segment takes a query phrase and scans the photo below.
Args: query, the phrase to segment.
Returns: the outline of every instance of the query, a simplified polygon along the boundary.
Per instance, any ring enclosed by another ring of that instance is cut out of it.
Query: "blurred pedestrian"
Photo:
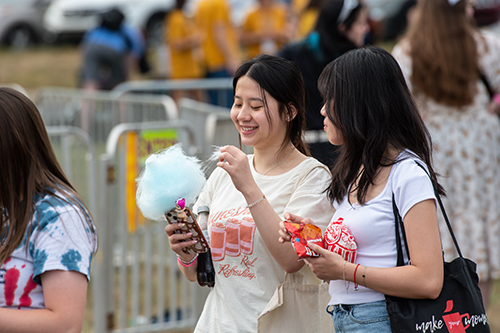
[[[196,22],[203,36],[203,40],[202,44],[204,55],[204,62],[207,78],[228,78],[233,76],[241,61],[241,58],[237,34],[230,17],[230,8],[226,0],[201,0],[196,10],[195,17]],[[212,90],[208,91],[211,103],[229,107],[233,104],[232,92],[229,88],[226,93],[222,95],[222,101],[219,100],[217,91]]]
[[[116,85],[125,81],[129,78],[129,74],[138,67],[141,59],[145,54],[145,41],[141,31],[137,28],[126,23],[124,14],[119,10],[114,8],[102,13],[100,25],[88,31],[84,36],[81,43],[81,47],[83,55],[83,65],[81,75],[81,85],[84,89],[97,90],[112,90]]]
[[[187,16],[184,11],[186,0],[176,0],[176,7],[167,15],[165,23],[165,42],[169,47],[171,64],[172,66],[171,79],[198,79],[205,76],[202,66],[203,56],[203,52],[201,48],[202,36],[192,17]],[[199,101],[203,100],[203,95],[200,90],[188,91],[181,91],[177,90],[172,92],[173,99],[177,101],[182,97],[189,97]]]
[[[306,140],[309,145],[312,155],[323,163],[331,166],[336,156],[336,147],[329,142],[323,129],[323,118],[320,114],[323,101],[317,86],[318,79],[324,67],[333,60],[350,50],[364,45],[365,37],[369,30],[367,9],[362,3],[355,0],[328,0],[324,5],[321,10],[313,32],[301,41],[287,45],[277,54],[298,64],[304,79],[306,90],[306,122],[307,130],[305,134]]]
[[[262,54],[275,54],[283,45],[289,41],[289,37],[287,21],[288,13],[288,8],[284,3],[273,0],[258,0],[258,5],[247,14],[242,25],[240,37],[241,43],[246,50],[246,56],[248,60]]]
[[[97,247],[96,229],[89,211],[59,165],[40,114],[35,105],[23,94],[11,88],[0,88],[0,171],[1,180],[0,193],[1,220],[0,227],[0,332],[80,332],[83,324],[91,262]]]
[[[500,278],[500,210],[500,123],[498,116],[488,111],[491,106],[498,109],[498,104],[490,99],[484,82],[500,93],[500,39],[491,33],[476,29],[473,24],[473,8],[470,0],[418,0],[408,32],[392,51],[399,62],[416,99],[434,141],[434,157],[437,172],[441,174],[440,181],[447,191],[448,197],[443,201],[464,256],[473,259],[477,264],[484,304],[488,305],[491,292],[492,279]],[[446,224],[441,220],[443,246],[447,261],[457,256],[455,248],[446,231]]]
[[[300,40],[306,37],[310,33],[314,30],[315,25],[321,9],[326,0],[309,0],[304,8],[298,12],[296,19],[296,31],[294,35],[294,39]]]

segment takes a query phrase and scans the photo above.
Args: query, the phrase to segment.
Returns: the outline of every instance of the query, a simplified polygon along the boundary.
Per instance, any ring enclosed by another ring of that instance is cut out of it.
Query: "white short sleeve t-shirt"
[[[428,199],[435,199],[434,191],[429,177],[422,168],[414,162],[418,161],[421,165],[426,165],[415,155],[408,151],[403,151],[398,158],[399,162],[392,167],[386,186],[378,196],[370,200],[363,205],[349,203],[346,196],[341,203],[334,203],[336,211],[331,222],[341,219],[351,232],[357,245],[357,257],[355,263],[370,267],[377,267],[382,268],[395,267],[397,263],[397,251],[395,237],[395,219],[392,204],[392,193],[400,214],[403,218],[410,209],[418,203]],[[354,283],[349,283],[342,280],[330,281],[329,290],[331,297],[329,304],[357,304],[376,301],[385,299],[384,294],[364,287],[360,285],[358,290],[354,291]]]
[[[210,213],[208,223],[212,256],[215,272],[215,286],[208,296],[202,313],[194,332],[221,332],[256,332],[258,317],[273,295],[277,286],[284,281],[284,272],[268,251],[257,229],[244,197],[234,186],[229,176],[223,169],[217,168],[210,177],[193,210],[195,213],[198,206],[210,206]],[[310,218],[324,231],[333,214],[333,208],[323,190],[329,185],[330,174],[326,167],[313,158],[309,158],[290,171],[277,176],[265,176],[255,172],[252,161],[253,156],[249,155],[249,160],[253,177],[277,214],[281,217],[287,212]],[[279,235],[275,236],[277,243]],[[282,246],[292,246],[290,243]]]
[[[19,309],[36,308],[45,308],[43,292],[40,276],[44,272],[54,270],[73,271],[80,272],[90,279],[90,266],[96,242],[95,235],[85,222],[85,218],[77,208],[52,195],[44,194],[35,198],[36,211],[31,222],[32,232],[27,231],[23,240],[16,250],[5,261],[0,268],[0,307],[6,307]],[[25,247],[28,241],[28,249]]]

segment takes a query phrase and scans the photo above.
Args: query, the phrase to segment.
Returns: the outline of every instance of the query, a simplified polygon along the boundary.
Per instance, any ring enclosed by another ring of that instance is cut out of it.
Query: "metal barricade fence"
[[[96,171],[96,155],[94,142],[86,132],[79,128],[72,126],[48,126],[46,128],[56,155],[62,166],[68,178],[77,189],[89,209],[96,218],[99,215],[97,210],[96,187],[97,174]],[[100,291],[99,285],[100,277],[102,274],[102,259],[97,259],[93,261],[91,273],[92,278],[91,282],[92,286],[93,299],[98,299]],[[100,310],[99,306],[93,308],[93,317],[98,316]]]
[[[168,80],[152,80],[130,81],[124,82],[116,86],[112,91],[118,94],[133,93],[144,93],[167,94],[173,91],[178,90],[189,91],[198,90],[206,92],[209,91],[216,91],[217,95],[217,100],[212,103],[218,106],[227,106],[231,101],[228,96],[232,91],[232,78],[209,78],[205,79],[190,79]]]
[[[121,123],[130,122],[162,121],[178,119],[178,107],[170,96],[162,95],[123,95],[110,92],[98,91],[87,91],[78,89],[47,87],[39,90],[36,97],[35,102],[41,113],[46,126],[72,126],[80,128],[87,132],[96,144],[98,153],[102,152],[102,148],[109,133],[114,126]]]
[[[184,98],[179,101],[179,111],[180,119],[188,121],[194,126],[197,134],[196,140],[196,145],[199,149],[198,157],[203,161],[210,158],[216,146],[231,145],[239,146],[239,134],[230,116],[229,109],[197,101],[190,99]],[[207,177],[216,165],[212,165],[205,170]],[[250,152],[250,147],[242,147],[245,152]]]
[[[79,192],[86,202],[89,209],[93,212],[97,212],[97,203],[95,195],[96,191],[96,157],[95,146],[88,133],[79,128],[72,126],[48,126],[46,128],[57,157],[70,181],[79,189]]]
[[[175,256],[168,246],[164,230],[165,224],[149,221],[140,217],[137,207],[125,206],[129,178],[130,158],[134,158],[134,153],[127,148],[127,140],[139,137],[141,132],[159,130],[173,130],[186,132],[187,142],[182,142],[186,149],[195,145],[195,129],[186,121],[179,120],[166,122],[130,123],[117,125],[111,132],[107,140],[106,151],[100,158],[100,191],[103,195],[100,202],[102,214],[99,219],[105,222],[100,231],[103,274],[100,289],[102,293],[95,301],[96,305],[101,307],[101,311],[95,319],[95,332],[150,332],[193,327],[197,321],[208,290],[186,280],[178,269]]]

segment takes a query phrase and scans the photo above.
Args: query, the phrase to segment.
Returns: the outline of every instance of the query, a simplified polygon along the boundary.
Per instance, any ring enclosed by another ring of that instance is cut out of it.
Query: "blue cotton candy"
[[[201,191],[206,181],[204,173],[202,170],[201,162],[195,157],[185,155],[180,144],[177,144],[150,156],[146,159],[145,168],[137,180],[137,188],[136,199],[137,205],[146,218],[157,221],[164,220],[164,214],[169,211],[175,208],[176,201],[180,198],[185,198],[186,202],[186,207],[192,205]]]

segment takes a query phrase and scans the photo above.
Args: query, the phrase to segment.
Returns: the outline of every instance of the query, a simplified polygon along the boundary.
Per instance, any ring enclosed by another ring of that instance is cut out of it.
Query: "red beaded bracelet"
[[[359,263],[358,263],[355,268],[354,273],[354,290],[357,291],[358,289],[358,284],[356,282],[356,274],[357,270],[360,265]]]

